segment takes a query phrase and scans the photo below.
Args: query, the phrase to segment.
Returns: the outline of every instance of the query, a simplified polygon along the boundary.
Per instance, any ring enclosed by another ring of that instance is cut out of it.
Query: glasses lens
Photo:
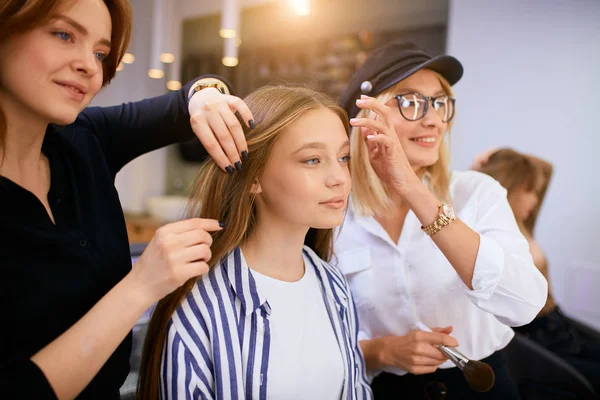
[[[441,118],[443,122],[447,122],[451,120],[454,114],[454,104],[453,99],[448,96],[439,96],[441,97],[436,97],[433,101],[432,105],[434,109]]]
[[[423,117],[425,112],[426,108],[427,99],[422,95],[418,93],[408,93],[403,95],[397,96],[399,110],[403,117],[408,120],[414,121],[419,119]]]

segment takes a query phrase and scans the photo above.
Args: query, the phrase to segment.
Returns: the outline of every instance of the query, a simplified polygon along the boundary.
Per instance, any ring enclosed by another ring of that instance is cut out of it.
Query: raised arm
[[[214,158],[225,169],[227,165],[234,165],[244,157],[243,153],[247,148],[242,127],[234,112],[238,112],[247,125],[251,126],[252,115],[242,100],[229,94],[228,85],[219,77],[204,76],[190,82],[181,89],[161,96],[111,107],[90,107],[81,113],[76,123],[88,127],[97,137],[114,176],[126,164],[140,155],[174,143],[184,142],[198,137],[208,155]],[[208,87],[206,82],[218,82],[225,94],[213,87]]]

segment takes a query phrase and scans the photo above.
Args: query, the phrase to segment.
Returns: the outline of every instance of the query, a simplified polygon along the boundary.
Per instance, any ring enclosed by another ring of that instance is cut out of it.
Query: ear
[[[252,185],[251,190],[252,195],[253,194],[258,194],[262,193],[262,189],[260,184],[257,179]]]

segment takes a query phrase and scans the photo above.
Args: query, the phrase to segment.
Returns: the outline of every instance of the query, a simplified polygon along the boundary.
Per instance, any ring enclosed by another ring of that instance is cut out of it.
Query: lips
[[[437,141],[436,137],[428,136],[430,137],[424,137],[410,138],[409,140],[417,142],[428,143],[434,143]]]
[[[336,196],[324,202],[318,203],[321,205],[327,206],[327,207],[336,209],[340,209],[344,207],[345,207],[346,200],[344,197],[340,196]]]
[[[72,90],[80,93],[84,95],[88,93],[88,91],[85,85],[79,83],[74,81],[56,81],[54,82],[64,87],[68,88]]]

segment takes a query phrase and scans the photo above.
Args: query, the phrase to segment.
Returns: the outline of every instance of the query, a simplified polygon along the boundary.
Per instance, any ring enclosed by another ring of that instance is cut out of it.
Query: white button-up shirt
[[[472,282],[473,290],[468,288],[430,237],[420,230],[421,224],[413,212],[408,211],[398,243],[394,243],[375,218],[356,215],[350,202],[347,216],[334,245],[338,265],[348,280],[358,308],[359,324],[359,341],[390,335],[403,335],[416,328],[419,321],[430,327],[454,326],[452,334],[458,341],[460,351],[472,359],[480,360],[505,347],[515,334],[509,326],[519,326],[530,322],[544,305],[547,295],[547,282],[533,262],[527,241],[521,233],[507,199],[507,192],[497,181],[479,172],[453,172],[450,185],[450,194],[457,217],[481,235]],[[400,368],[388,367],[385,371],[401,375],[407,373]],[[439,368],[449,368],[455,366],[447,360]]]

